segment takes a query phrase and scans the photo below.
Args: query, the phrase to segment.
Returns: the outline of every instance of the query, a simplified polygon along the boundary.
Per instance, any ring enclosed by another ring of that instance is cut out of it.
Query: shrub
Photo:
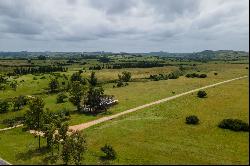
[[[110,160],[112,160],[116,159],[116,155],[117,156],[115,151],[111,145],[107,145],[107,143],[105,146],[101,148],[101,151],[105,153],[107,155],[103,158]]]
[[[8,112],[9,108],[9,104],[7,100],[0,100],[0,113],[4,113]]]
[[[199,122],[199,120],[197,116],[193,115],[186,117],[186,124],[198,124]]]
[[[117,87],[121,87],[124,86],[123,82],[119,81],[118,80]]]
[[[201,74],[200,73],[199,78],[206,78],[208,76],[205,74]]]
[[[205,91],[201,90],[199,92],[198,90],[197,96],[200,98],[204,98],[208,95],[207,94]]]
[[[246,123],[241,120],[237,119],[225,119],[223,120],[219,123],[218,127],[225,129],[229,129],[235,131],[249,131],[249,124]]]
[[[218,75],[217,71],[216,73],[215,71],[214,75]]]
[[[14,111],[18,111],[24,106],[28,103],[28,98],[22,95],[19,96],[13,99],[13,109]]]
[[[57,103],[63,103],[65,98],[67,98],[67,95],[63,93],[59,93],[57,96]]]

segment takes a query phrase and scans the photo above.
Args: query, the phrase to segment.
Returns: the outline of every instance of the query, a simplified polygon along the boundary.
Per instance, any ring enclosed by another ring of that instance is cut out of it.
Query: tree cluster
[[[208,76],[205,74],[201,74],[194,73],[190,74],[186,74],[186,77],[189,78],[205,78]]]
[[[9,75],[22,75],[31,74],[44,73],[59,72],[65,72],[69,69],[67,68],[65,68],[61,66],[39,66],[37,67],[29,67],[25,68],[23,67],[14,69],[13,73],[9,73]]]

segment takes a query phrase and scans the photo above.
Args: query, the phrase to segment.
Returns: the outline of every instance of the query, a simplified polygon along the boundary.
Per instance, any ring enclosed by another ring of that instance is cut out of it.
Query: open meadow
[[[20,68],[27,64],[27,60],[1,60],[0,65],[9,65],[9,70],[2,70],[2,90],[0,90],[0,99],[9,103],[8,111],[0,113],[0,129],[2,129],[24,123],[25,127],[20,127],[0,132],[0,142],[1,148],[0,157],[13,164],[64,164],[60,154],[54,147],[54,153],[51,157],[51,149],[47,149],[48,139],[41,137],[41,150],[38,149],[38,138],[25,130],[27,113],[31,108],[29,103],[21,105],[20,109],[16,109],[15,101],[22,95],[28,98],[37,97],[43,98],[44,106],[43,110],[47,112],[60,113],[67,117],[65,122],[71,125],[75,125],[87,122],[118,113],[155,101],[195,89],[231,79],[249,75],[247,59],[242,63],[231,63],[220,60],[204,62],[182,59],[166,60],[153,57],[136,57],[136,60],[127,56],[109,56],[111,63],[102,63],[94,59],[75,60],[74,64],[66,64],[67,71],[60,71],[41,73],[33,73],[9,75],[15,68]],[[249,138],[248,132],[236,132],[219,128],[219,122],[227,118],[239,119],[245,122],[249,121],[249,93],[249,77],[206,89],[207,98],[198,98],[196,92],[173,100],[149,107],[91,127],[80,132],[86,136],[87,148],[81,160],[83,164],[205,164],[249,164],[248,154]],[[78,106],[72,102],[72,90],[74,82],[72,79],[75,73],[79,73],[80,78],[86,81],[91,85],[91,76],[94,70],[97,81],[97,87],[103,87],[104,94],[115,98],[119,102],[104,111],[93,114],[78,110]],[[121,61],[126,64],[130,63],[138,65],[137,61],[148,62],[156,61],[165,65],[158,67],[134,67],[110,68],[109,64],[114,66]],[[100,148],[106,144],[112,145],[118,155],[115,160],[105,160]],[[196,115],[200,121],[198,125],[189,125],[185,123],[185,118],[190,115]],[[42,60],[31,60],[34,66],[53,64],[58,61],[52,59]],[[117,75],[122,75],[125,71],[131,75],[130,80],[122,82],[122,86],[118,86],[122,79]],[[62,102],[58,102],[58,97],[61,92],[66,96]],[[56,80],[56,90],[52,91],[52,82]],[[105,67],[97,70],[91,67],[100,65]],[[197,72],[198,76],[191,77],[187,75]],[[57,62],[65,63],[68,61],[64,59]],[[59,145],[58,149],[63,149],[63,145]],[[203,73],[204,78],[200,77]]]

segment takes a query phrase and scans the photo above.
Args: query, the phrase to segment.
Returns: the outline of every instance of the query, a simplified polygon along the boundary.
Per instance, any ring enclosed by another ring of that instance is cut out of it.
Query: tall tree
[[[43,114],[44,103],[42,99],[43,98],[37,97],[33,97],[35,98],[31,98],[29,104],[29,109],[25,115],[25,126],[29,129],[33,129],[37,131],[38,131],[39,143],[39,150],[40,148],[40,132],[42,128],[42,120],[41,118]]]
[[[89,81],[88,79],[90,85],[92,86],[96,86],[97,84],[97,79],[95,75],[95,72],[92,71],[90,77]]]
[[[82,85],[79,81],[74,81],[72,84],[70,92],[71,97],[70,98],[70,102],[72,102],[76,107],[77,105],[77,110],[80,111],[81,109],[81,102],[83,98],[86,93],[86,86]]]
[[[57,79],[52,79],[49,83],[49,88],[52,93],[56,92],[57,91],[59,87],[59,83]]]
[[[86,140],[84,135],[83,135],[78,131],[74,132],[73,132],[71,136],[70,135],[72,142],[71,140],[72,147],[71,145],[72,149],[72,156],[75,164],[77,165],[81,165],[82,155],[85,152],[86,148]]]

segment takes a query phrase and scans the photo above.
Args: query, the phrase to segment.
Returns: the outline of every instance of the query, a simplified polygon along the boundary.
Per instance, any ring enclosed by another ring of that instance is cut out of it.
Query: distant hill
[[[190,53],[171,53],[162,51],[158,52],[140,53],[116,53],[100,51],[101,52],[47,52],[49,51],[41,52],[29,52],[25,51],[17,52],[0,52],[0,58],[28,58],[42,56],[58,58],[66,58],[81,57],[85,56],[92,57],[107,55],[136,55],[143,56],[141,55],[148,56],[173,57],[190,59],[197,60],[227,60],[236,60],[234,61],[245,59],[243,60],[249,59],[249,52],[242,51],[224,50],[212,51],[214,50],[203,50],[205,51]]]
[[[249,58],[249,52],[242,51],[224,50],[212,51],[214,50],[204,50],[204,51],[192,53],[171,53],[160,51],[162,52],[151,52],[146,54],[151,55],[157,56],[172,57],[179,57],[191,59],[195,59],[212,60],[217,60],[215,59],[222,60],[236,60]]]

